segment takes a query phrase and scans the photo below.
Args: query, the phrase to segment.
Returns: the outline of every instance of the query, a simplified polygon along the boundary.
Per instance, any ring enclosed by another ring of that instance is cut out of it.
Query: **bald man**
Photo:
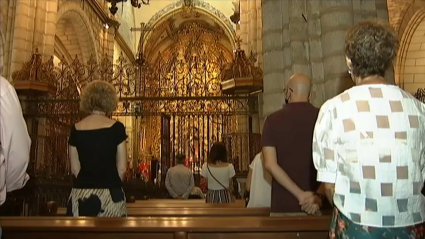
[[[306,76],[302,74],[295,74],[290,79],[284,90],[286,106],[280,110],[268,116],[264,126],[262,138],[262,150],[266,168],[271,174],[273,178],[272,189],[271,210],[272,214],[277,213],[295,213],[296,216],[304,211],[311,213],[315,213],[319,207],[300,207],[306,202],[317,202],[318,206],[324,195],[315,193],[319,186],[316,180],[316,171],[313,164],[312,155],[312,140],[315,123],[318,115],[319,109],[309,103],[311,87],[311,80]]]

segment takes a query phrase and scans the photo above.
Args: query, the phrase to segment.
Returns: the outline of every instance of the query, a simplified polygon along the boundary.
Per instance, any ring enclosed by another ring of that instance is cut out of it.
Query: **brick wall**
[[[425,20],[419,24],[411,39],[408,49],[405,62],[404,73],[404,89],[412,93],[416,92],[418,88],[422,88],[425,87]]]
[[[402,21],[405,14],[405,12],[410,5],[413,1],[411,0],[387,0],[388,11],[390,24],[398,31],[400,27],[401,21]]]

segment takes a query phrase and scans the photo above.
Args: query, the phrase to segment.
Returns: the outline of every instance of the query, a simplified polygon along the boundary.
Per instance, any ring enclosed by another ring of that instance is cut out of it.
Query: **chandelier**
[[[118,10],[117,4],[121,2],[123,3],[127,1],[128,0],[105,0],[110,3],[111,3],[111,7],[109,9],[112,15],[115,15]],[[131,5],[136,8],[140,8],[142,4],[145,5],[149,5],[150,0],[131,0]]]

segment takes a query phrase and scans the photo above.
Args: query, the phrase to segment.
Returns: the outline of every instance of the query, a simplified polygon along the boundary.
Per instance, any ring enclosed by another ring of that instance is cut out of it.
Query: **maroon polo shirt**
[[[316,170],[313,164],[312,153],[312,140],[315,123],[319,113],[319,109],[306,102],[288,103],[283,109],[282,109],[268,116],[263,128],[262,143],[263,147],[271,146],[276,148],[277,158],[278,164],[301,189],[307,191],[316,191],[319,185],[316,179]],[[271,212],[302,212],[298,200],[287,190],[274,179],[272,185]]]

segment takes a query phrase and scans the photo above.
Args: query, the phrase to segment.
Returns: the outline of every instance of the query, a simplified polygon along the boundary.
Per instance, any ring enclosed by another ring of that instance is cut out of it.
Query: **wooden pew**
[[[218,208],[216,207],[225,208],[245,208],[245,200],[241,199],[236,201],[235,203],[227,204],[213,204],[205,203],[204,199],[183,200],[163,199],[155,199],[151,200],[139,200],[133,203],[127,203],[127,208],[171,208],[169,207],[176,208],[180,207],[189,208]]]
[[[231,204],[213,204],[205,203],[205,200],[201,199],[202,200],[193,199],[195,200],[180,200],[158,199],[154,199],[152,200],[143,200],[137,201],[133,203],[127,203],[128,214],[130,215],[131,212],[135,212],[138,210],[133,210],[131,209],[144,208],[148,208],[150,209],[157,208],[157,209],[164,208],[162,209],[177,208],[210,208],[212,212],[214,209],[221,208],[245,208],[245,200],[236,200],[236,202]],[[49,212],[53,211],[47,215],[66,215],[66,208],[59,208],[52,206],[55,203],[51,203],[47,206]],[[159,211],[164,211],[163,209]],[[54,212],[57,211],[57,213]]]
[[[156,217],[150,218],[79,218],[57,217],[12,217],[0,218],[0,225],[3,229],[4,239],[60,239],[93,239],[97,238],[108,239],[118,238],[133,239],[147,238],[152,239],[261,239],[283,238],[292,239],[298,238],[303,239],[327,239],[330,220],[330,216],[306,216],[304,217],[191,217],[180,218],[166,217],[160,218]]]
[[[230,217],[253,216],[257,216],[268,217],[270,214],[270,208],[128,208],[127,211],[129,217]],[[66,216],[66,208],[59,208],[57,212],[57,216]]]

